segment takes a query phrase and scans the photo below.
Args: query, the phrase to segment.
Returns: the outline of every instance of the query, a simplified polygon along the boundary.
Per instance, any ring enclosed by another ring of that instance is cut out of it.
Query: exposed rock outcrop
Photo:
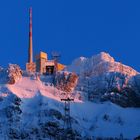
[[[21,80],[22,75],[22,71],[18,65],[14,64],[9,64],[7,71],[8,73],[8,82],[9,84],[13,84],[17,82],[20,78]]]
[[[56,85],[57,88],[65,92],[72,92],[75,87],[76,87],[78,79],[78,77],[75,73],[65,72],[60,72],[62,73],[57,73],[55,81]]]

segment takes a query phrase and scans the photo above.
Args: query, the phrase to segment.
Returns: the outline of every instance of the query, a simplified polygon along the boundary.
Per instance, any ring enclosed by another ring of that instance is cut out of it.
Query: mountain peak
[[[116,62],[113,57],[109,54],[105,52],[102,52],[98,54],[93,56],[90,58],[81,57],[74,60],[71,65],[70,64],[67,68],[68,71],[72,71],[77,73],[78,74],[82,74],[82,75],[86,73],[89,73],[86,75],[94,75],[94,76],[109,72],[118,72],[129,76],[133,76],[138,74],[138,72],[134,70],[134,69],[119,62]]]
[[[111,57],[109,53],[104,52],[100,52],[99,54],[93,56],[92,58],[97,60],[98,59],[100,61],[105,61],[114,62],[115,61],[113,57]]]
[[[86,60],[86,57],[81,56],[79,59],[82,61]]]
[[[98,54],[102,57],[100,58],[104,60],[104,61],[108,61],[113,62],[115,61],[113,57],[111,56],[110,55],[110,54],[105,52],[102,52]]]

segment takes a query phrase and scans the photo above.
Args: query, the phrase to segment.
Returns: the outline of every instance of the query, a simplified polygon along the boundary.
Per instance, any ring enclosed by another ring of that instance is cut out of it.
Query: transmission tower
[[[68,130],[72,129],[71,123],[70,110],[70,102],[74,101],[74,99],[72,98],[68,98],[70,97],[61,99],[62,102],[63,100],[65,104],[64,109],[65,113],[64,124],[64,128]]]

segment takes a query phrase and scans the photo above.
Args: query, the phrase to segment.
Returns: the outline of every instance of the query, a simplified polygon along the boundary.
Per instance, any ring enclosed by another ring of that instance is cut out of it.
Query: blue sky
[[[8,63],[15,63],[19,64],[23,68],[25,68],[25,64],[27,60],[28,41],[29,21],[29,7],[32,7],[33,13],[33,41],[34,55],[38,53],[41,50],[46,52],[50,55],[51,51],[57,51],[61,53],[61,62],[65,64],[70,64],[72,60],[80,56],[90,57],[102,51],[108,52],[118,61],[120,61],[125,64],[131,66],[140,72],[140,8],[140,1],[118,0],[117,1],[113,0],[95,0],[97,1],[91,0],[70,0],[72,1],[64,0],[1,0],[0,4],[0,65],[6,67]]]

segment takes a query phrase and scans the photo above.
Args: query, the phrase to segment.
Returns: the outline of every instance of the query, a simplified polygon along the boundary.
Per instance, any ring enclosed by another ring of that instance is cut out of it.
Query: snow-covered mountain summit
[[[66,70],[71,71],[78,73],[77,74],[90,76],[95,75],[93,76],[98,75],[109,72],[119,72],[130,76],[134,76],[138,74],[138,72],[134,70],[134,69],[119,62],[116,62],[113,57],[111,57],[108,53],[102,52],[98,54],[94,56],[93,56],[90,58],[81,57],[74,60],[71,65],[67,66]]]
[[[129,66],[127,66],[119,62],[116,62],[113,57],[111,57],[108,53],[102,52],[90,58],[81,57],[74,60],[71,65],[67,66],[66,70],[74,72],[78,74],[79,78],[78,83],[76,88],[80,93],[81,91],[82,98],[95,101],[97,99],[101,101],[108,100],[124,107],[133,106],[140,106],[140,87],[139,89],[140,83],[140,77],[139,72],[138,72]]]
[[[140,135],[140,117],[139,119],[140,111],[140,74],[130,67],[117,62],[107,53],[101,53],[90,58],[81,57],[73,61],[72,65],[68,66],[67,70],[78,73],[77,74],[66,71],[58,73],[55,77],[51,76],[40,76],[36,73],[29,74],[29,73],[21,71],[20,67],[16,65],[9,65],[8,69],[0,69],[0,140],[14,140],[19,139],[28,140],[32,139],[35,140],[39,139],[44,140],[65,140],[65,136],[66,132],[64,128],[65,113],[64,112],[64,104],[60,99],[65,97],[64,91],[68,91],[71,92],[71,97],[75,99],[71,104],[71,119],[73,131],[69,133],[69,140],[73,140],[72,136],[74,135],[78,140],[110,139],[114,140],[123,138],[131,140]]]

